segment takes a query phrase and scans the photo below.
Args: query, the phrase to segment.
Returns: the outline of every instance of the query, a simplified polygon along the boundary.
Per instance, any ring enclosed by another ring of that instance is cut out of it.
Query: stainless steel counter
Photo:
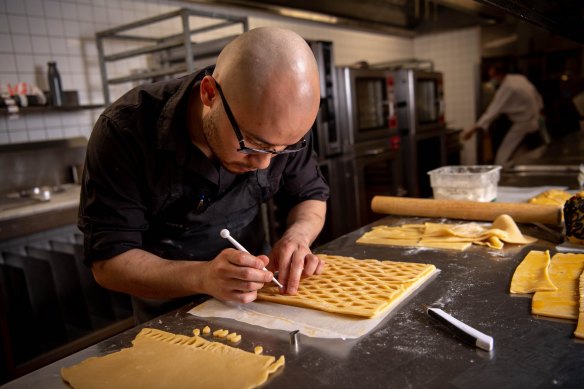
[[[54,228],[76,223],[77,221],[80,193],[80,186],[72,184],[64,184],[61,192],[53,193],[49,201],[39,201],[32,198],[14,199],[23,201],[15,201],[13,206],[5,206],[4,209],[0,209],[0,241],[2,241]]]
[[[355,245],[354,240],[369,228],[365,227],[320,247],[319,252],[365,258],[430,263],[434,264],[442,271],[437,277],[403,303],[372,332],[356,340],[324,340],[299,336],[299,350],[290,345],[288,333],[265,329],[225,319],[203,319],[186,314],[192,305],[149,322],[145,326],[183,334],[191,334],[193,328],[209,325],[213,328],[225,328],[243,334],[243,340],[238,347],[251,351],[255,345],[263,345],[265,354],[286,356],[286,366],[267,381],[265,388],[319,388],[436,387],[489,388],[582,387],[584,380],[584,343],[573,338],[575,322],[540,318],[530,315],[530,298],[510,296],[508,292],[511,277],[517,265],[528,251],[534,249],[554,249],[551,243],[542,240],[531,246],[514,246],[498,251],[476,246],[464,252],[408,248],[394,248]],[[107,354],[128,346],[141,327],[136,327],[7,384],[6,388],[62,388],[67,386],[60,380],[59,369],[79,362],[87,357]],[[494,351],[490,353],[463,344],[446,329],[425,315],[425,305],[440,307],[464,322],[494,337]],[[429,220],[418,218],[400,219],[387,217],[373,224],[415,223]],[[523,232],[544,239],[546,233],[532,226],[522,226]]]
[[[575,132],[569,134],[563,138],[555,140],[533,153],[529,153],[517,161],[513,167],[504,169],[501,174],[501,179],[498,185],[513,186],[536,186],[544,184],[547,185],[566,186],[572,189],[577,188],[579,184],[577,179],[579,171],[579,165],[584,163],[584,132]]]

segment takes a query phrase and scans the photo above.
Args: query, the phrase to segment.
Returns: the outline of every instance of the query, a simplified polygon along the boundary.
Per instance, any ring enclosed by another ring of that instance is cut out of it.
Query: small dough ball
[[[208,334],[212,331],[211,330],[209,326],[205,326],[203,329],[203,334]]]
[[[200,329],[196,328],[193,331],[193,335],[198,336],[199,336],[201,332]]]
[[[258,355],[263,353],[263,347],[261,346],[256,346],[254,349],[254,353]]]
[[[213,336],[217,337],[222,338],[226,337],[229,332],[228,330],[220,329],[213,332]]]

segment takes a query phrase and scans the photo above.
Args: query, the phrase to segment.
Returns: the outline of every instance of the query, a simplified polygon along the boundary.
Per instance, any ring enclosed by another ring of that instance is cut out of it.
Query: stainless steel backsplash
[[[57,186],[68,183],[74,183],[81,173],[85,157],[87,141],[83,136],[75,138],[6,145],[0,145],[0,195],[29,189],[34,187],[51,186]]]

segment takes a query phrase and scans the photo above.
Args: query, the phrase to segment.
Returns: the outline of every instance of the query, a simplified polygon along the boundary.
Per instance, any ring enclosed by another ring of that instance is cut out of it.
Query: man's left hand
[[[279,271],[278,279],[284,286],[283,292],[290,294],[296,294],[302,276],[309,276],[315,274],[321,274],[324,270],[325,262],[312,253],[308,245],[299,237],[287,237],[285,236],[274,245],[271,252],[268,256],[270,259],[270,269]]]

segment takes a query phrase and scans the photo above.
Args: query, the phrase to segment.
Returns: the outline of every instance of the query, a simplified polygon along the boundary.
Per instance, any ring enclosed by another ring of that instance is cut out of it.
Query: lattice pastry
[[[268,284],[258,292],[258,300],[262,300],[303,307],[311,308],[324,311],[366,317],[373,317],[392,306],[403,296],[419,286],[431,276],[436,269],[434,265],[415,263],[384,261],[380,261],[372,259],[360,260],[354,258],[318,254],[326,263],[325,272],[320,275],[315,275],[302,280],[297,295],[282,295],[276,286]]]

